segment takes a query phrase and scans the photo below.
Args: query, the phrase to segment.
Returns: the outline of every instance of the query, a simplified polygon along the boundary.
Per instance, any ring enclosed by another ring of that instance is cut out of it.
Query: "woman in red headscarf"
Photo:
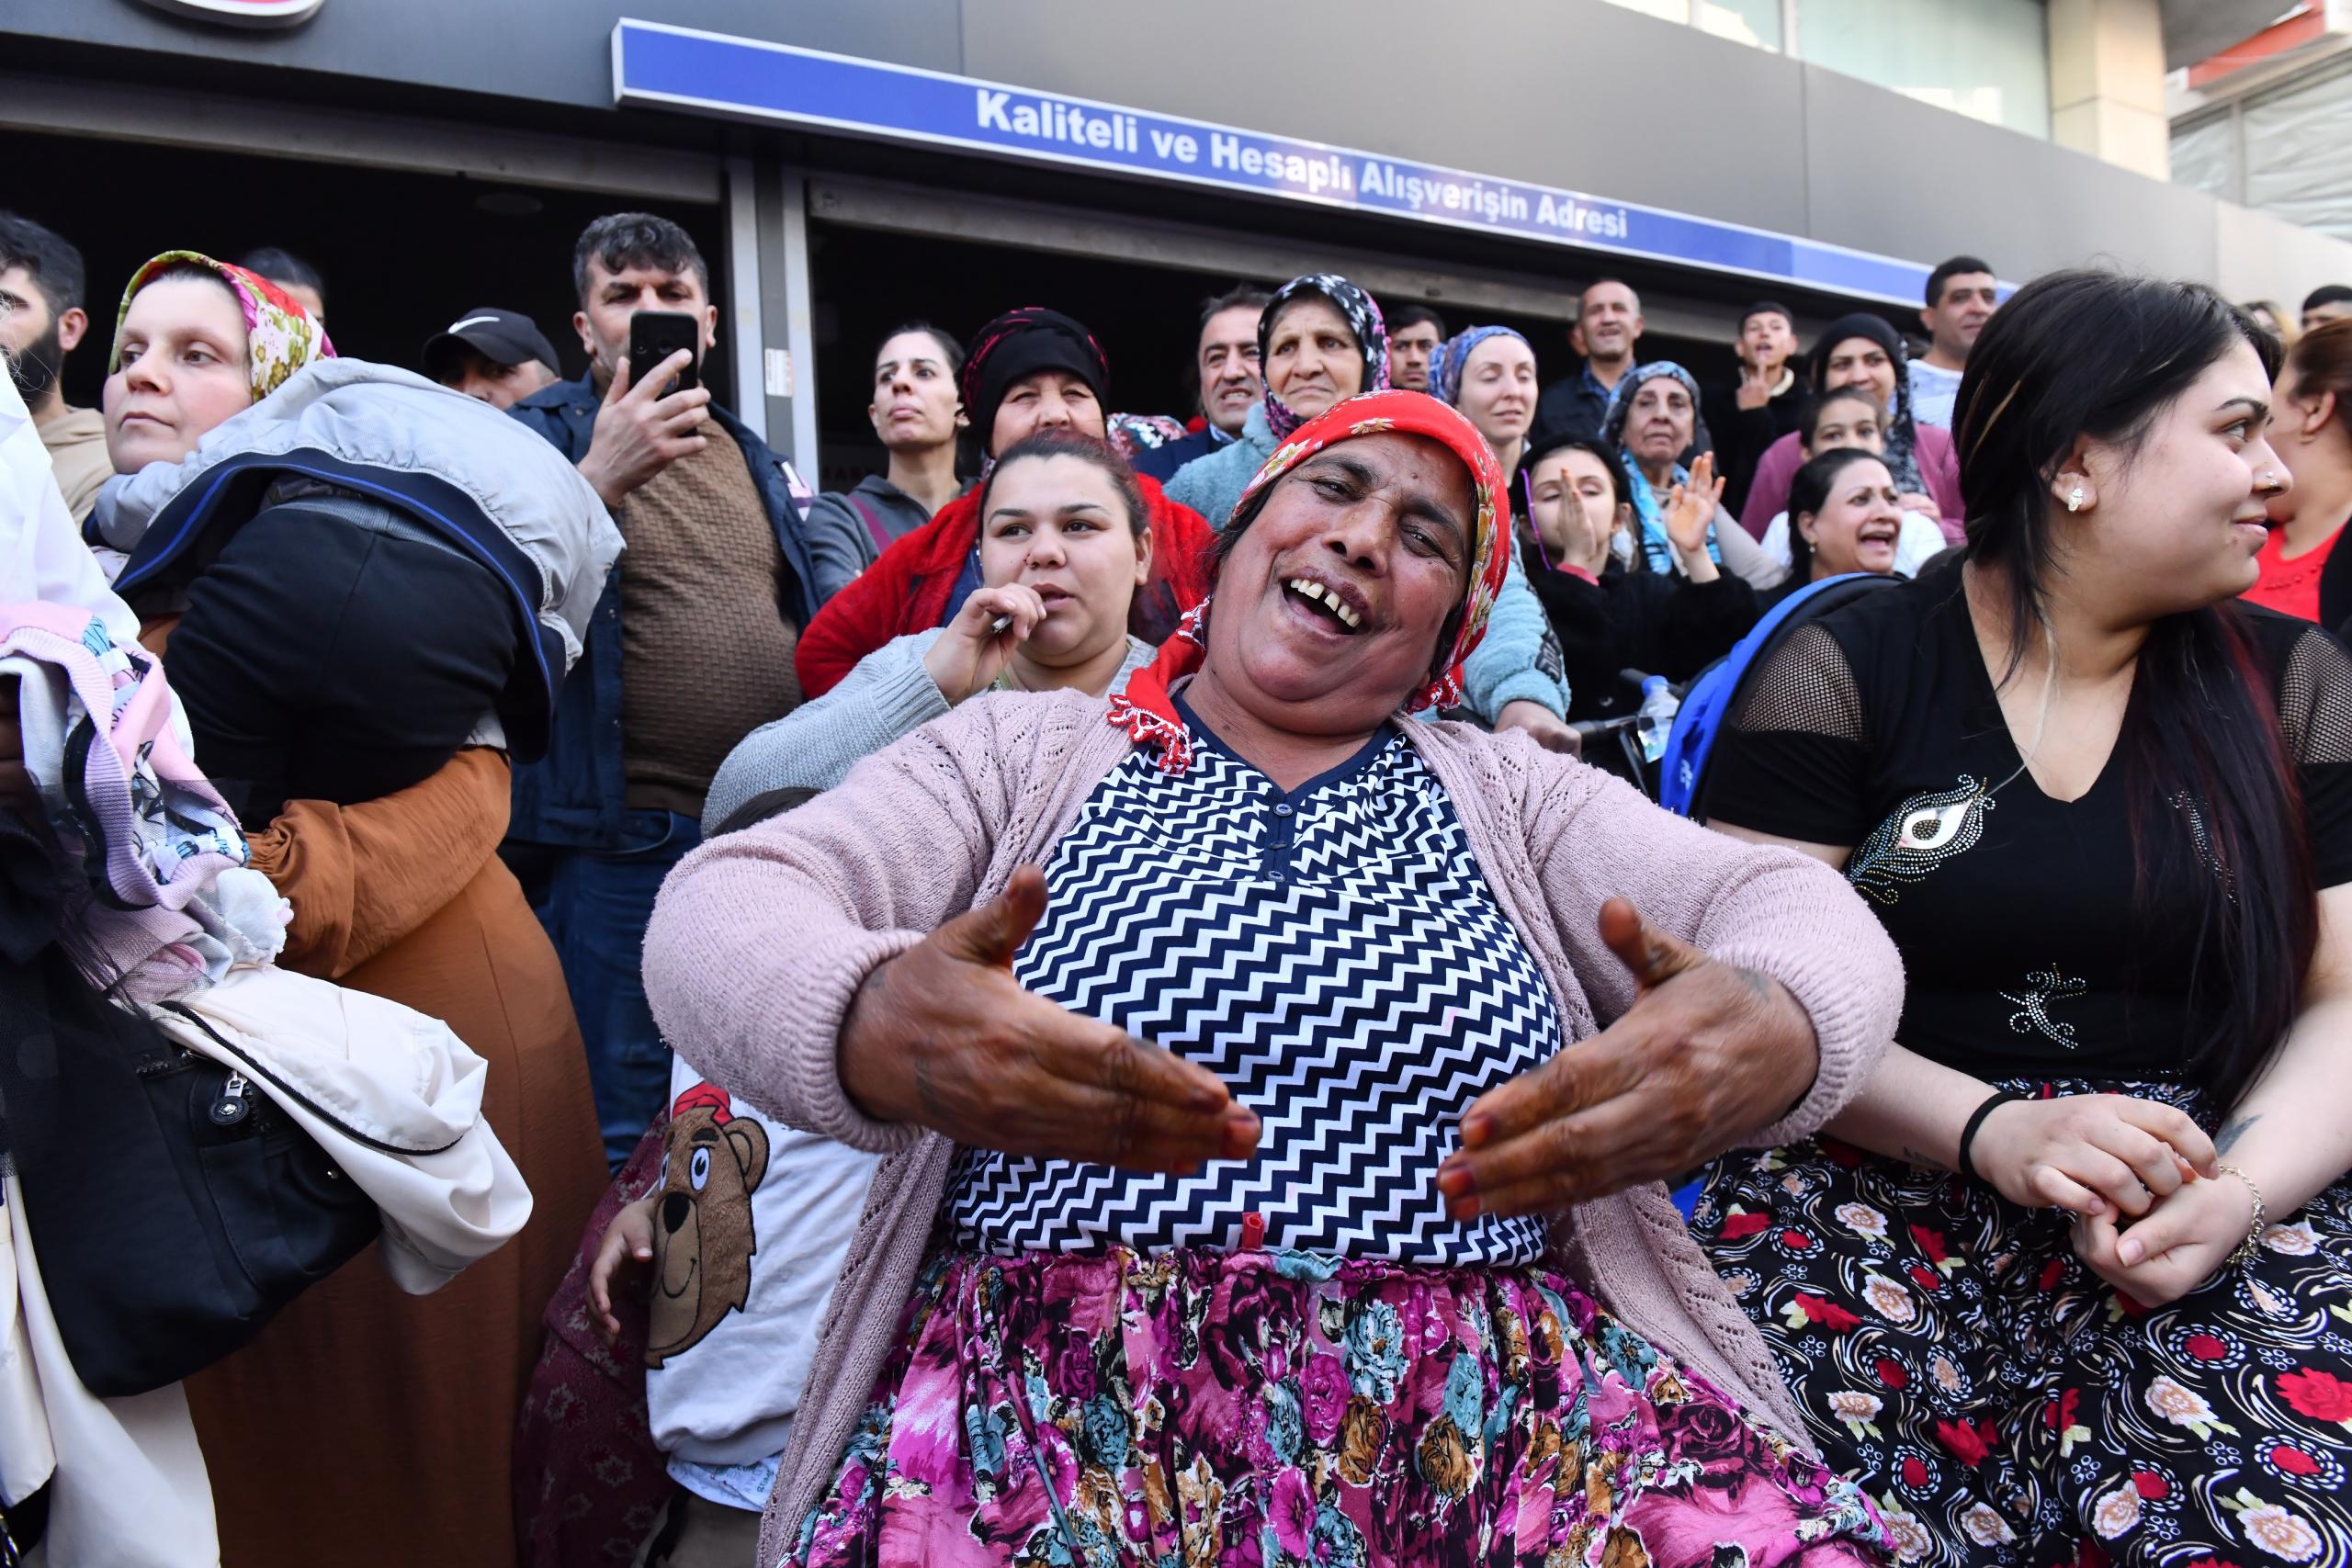
[[[1626,786],[1520,738],[1400,716],[1450,697],[1505,576],[1508,521],[1493,453],[1458,412],[1413,392],[1349,400],[1295,431],[1245,493],[1213,562],[1214,593],[1121,696],[985,694],[859,765],[839,790],[699,851],[673,874],[648,934],[645,976],[664,1033],[732,1094],[795,1125],[886,1153],[830,1298],[765,1524],[763,1562],[1541,1562],[1558,1551],[1596,1565],[1866,1562],[1887,1543],[1871,1506],[1781,1435],[1800,1425],[1743,1313],[1691,1248],[1657,1179],[1735,1142],[1819,1124],[1858,1084],[1899,1006],[1900,978],[1873,919],[1833,874],[1790,852],[1757,854],[1657,812]]]

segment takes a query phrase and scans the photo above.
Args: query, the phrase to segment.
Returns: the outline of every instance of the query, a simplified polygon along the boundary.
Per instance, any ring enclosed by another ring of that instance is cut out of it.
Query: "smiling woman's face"
[[[1401,707],[1429,681],[1447,618],[1463,603],[1475,553],[1476,500],[1463,460],[1435,440],[1392,432],[1344,440],[1302,462],[1279,480],[1221,567],[1208,624],[1206,662],[1220,687],[1269,724],[1303,736],[1366,732]]]
[[[1820,511],[1792,518],[1792,525],[1802,531],[1810,547],[1813,580],[1856,572],[1883,575],[1894,571],[1901,525],[1898,491],[1885,465],[1875,458],[1860,458],[1841,468]]]
[[[1527,434],[1534,414],[1539,391],[1535,356],[1530,347],[1516,336],[1498,335],[1480,343],[1465,362],[1457,406],[1498,453]]]

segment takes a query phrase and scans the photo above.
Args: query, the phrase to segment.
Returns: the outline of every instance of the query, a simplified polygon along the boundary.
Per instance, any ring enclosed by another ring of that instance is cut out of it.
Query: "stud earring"
[[[2066,501],[2066,507],[2070,513],[2079,512],[2086,500],[2086,493],[2081,484],[2076,484],[2071,491]]]

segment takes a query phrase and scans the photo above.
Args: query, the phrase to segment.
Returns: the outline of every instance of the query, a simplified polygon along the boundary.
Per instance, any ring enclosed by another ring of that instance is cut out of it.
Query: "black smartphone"
[[[639,310],[631,315],[628,353],[632,378],[642,378],[683,348],[695,354],[661,395],[694,389],[699,384],[698,357],[701,321],[695,315],[684,312]]]

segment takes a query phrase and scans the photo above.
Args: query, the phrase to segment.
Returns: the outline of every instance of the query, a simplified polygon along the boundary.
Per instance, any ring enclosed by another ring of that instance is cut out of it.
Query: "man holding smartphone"
[[[620,213],[592,222],[574,249],[575,328],[592,363],[586,378],[544,388],[509,411],[564,451],[610,507],[628,547],[594,615],[582,655],[562,690],[547,759],[517,770],[506,854],[558,950],[583,1035],[609,1163],[618,1168],[669,1095],[669,1055],[648,1009],[638,969],[644,927],[663,875],[698,840],[703,796],[719,763],[743,735],[798,705],[792,657],[800,627],[869,558],[864,534],[805,513],[808,488],[760,438],[714,401],[698,371],[717,327],[707,264],[691,237],[671,220],[645,213]],[[661,355],[657,364],[633,365],[632,346]]]

